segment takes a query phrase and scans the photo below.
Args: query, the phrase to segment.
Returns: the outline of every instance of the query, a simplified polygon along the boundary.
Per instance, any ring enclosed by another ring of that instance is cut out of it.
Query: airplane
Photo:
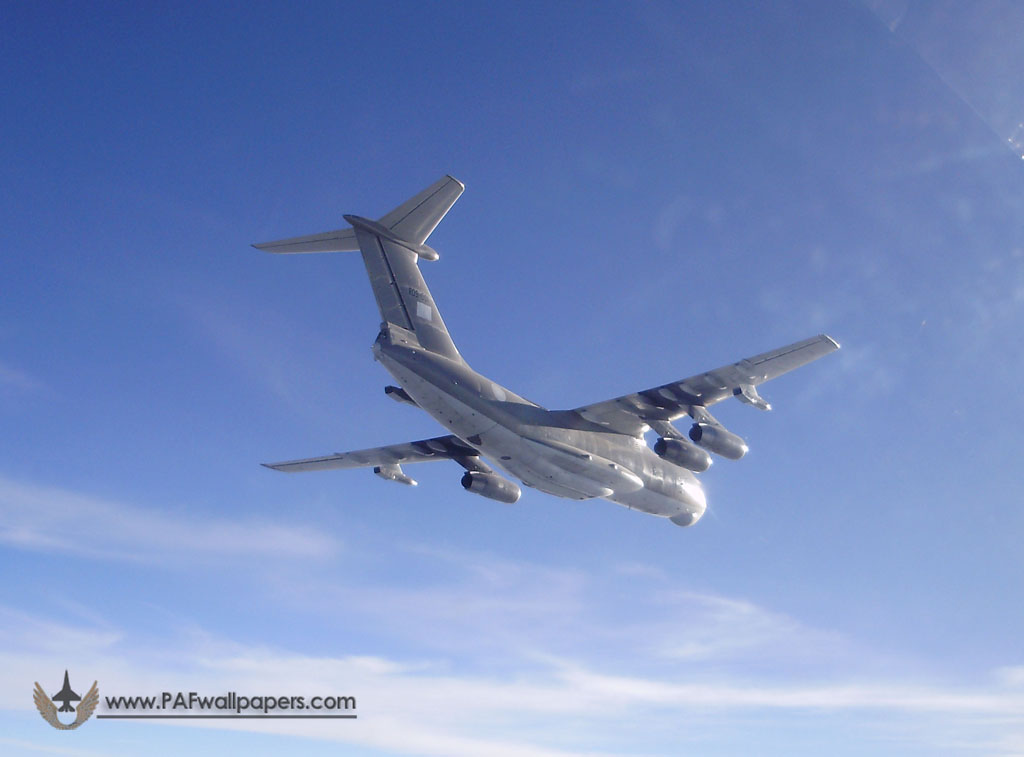
[[[63,687],[56,695],[52,697],[52,701],[62,703],[62,706],[57,710],[60,712],[74,712],[76,709],[71,706],[70,702],[75,701],[80,701],[81,697],[70,688],[68,672],[66,670],[64,680]]]
[[[839,349],[839,343],[823,334],[701,374],[571,410],[548,410],[473,370],[456,348],[418,266],[419,260],[436,261],[440,255],[425,242],[464,190],[464,184],[447,175],[376,221],[353,215],[342,216],[350,226],[338,230],[252,245],[275,254],[360,251],[380,313],[380,331],[372,347],[373,355],[398,382],[383,389],[391,399],[423,409],[451,433],[433,438],[300,460],[263,464],[274,470],[292,472],[369,467],[381,478],[410,486],[417,483],[403,471],[402,464],[450,459],[466,470],[460,482],[467,491],[510,505],[520,499],[521,488],[494,470],[484,459],[528,487],[571,500],[603,499],[686,526],[696,523],[706,511],[706,497],[696,474],[708,470],[712,453],[736,461],[748,451],[747,443],[716,420],[707,408],[730,397],[763,411],[771,407],[756,391],[759,385]],[[685,435],[671,423],[686,415],[693,423]],[[651,429],[659,436],[651,449],[643,437]]]

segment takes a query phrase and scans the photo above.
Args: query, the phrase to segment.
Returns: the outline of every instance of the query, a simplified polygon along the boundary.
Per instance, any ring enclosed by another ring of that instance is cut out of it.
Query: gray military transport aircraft
[[[460,482],[466,490],[505,503],[517,502],[521,488],[494,471],[483,458],[526,485],[559,497],[580,500],[601,498],[687,526],[697,523],[707,508],[704,492],[695,475],[711,466],[711,452],[729,459],[740,459],[749,449],[742,438],[724,428],[709,412],[707,407],[731,397],[761,410],[771,409],[755,387],[838,349],[838,343],[823,334],[703,374],[571,410],[549,411],[474,371],[458,352],[417,265],[420,258],[433,262],[440,256],[424,242],[465,189],[462,183],[448,175],[376,221],[345,214],[350,228],[254,245],[258,249],[276,253],[360,251],[380,311],[381,325],[372,353],[400,384],[384,388],[392,399],[421,408],[452,433],[407,443],[265,465],[276,470],[290,472],[371,467],[381,478],[413,486],[417,483],[401,470],[404,463],[453,460],[466,470]],[[686,435],[673,426],[672,421],[687,415],[693,422]],[[649,429],[660,436],[651,450],[643,436]]]

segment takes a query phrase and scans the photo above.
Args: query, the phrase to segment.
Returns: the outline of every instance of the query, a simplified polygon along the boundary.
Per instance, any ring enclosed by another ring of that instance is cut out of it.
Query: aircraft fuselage
[[[673,519],[682,526],[696,523],[707,507],[702,487],[692,472],[662,459],[649,448],[642,437],[613,432],[573,411],[551,411],[534,404],[471,369],[467,364],[421,348],[412,333],[388,324],[373,345],[374,357],[391,373],[416,404],[456,436],[477,449],[492,463],[528,486],[554,495],[577,500],[602,498],[630,508]]]

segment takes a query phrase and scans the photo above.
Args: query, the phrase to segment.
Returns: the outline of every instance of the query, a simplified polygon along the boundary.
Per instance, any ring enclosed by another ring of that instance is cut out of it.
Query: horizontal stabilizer
[[[273,253],[286,254],[355,251],[359,249],[354,228],[349,228],[311,235],[291,238],[253,245],[255,248]]]
[[[422,256],[432,260],[437,258],[437,253],[423,244],[465,189],[464,185],[452,176],[444,176],[432,185],[381,218],[378,223],[388,237],[406,246]],[[327,232],[252,245],[258,249],[272,253],[287,254],[355,251],[360,249],[354,228],[350,227]],[[373,223],[360,218],[364,225]]]
[[[252,245],[258,249],[273,253],[314,253],[360,250],[381,317],[379,321],[412,333],[422,348],[455,361],[462,361],[418,266],[420,258],[434,262],[440,256],[424,242],[465,189],[462,183],[446,175],[376,221],[351,214],[343,215],[351,227],[328,232]],[[305,470],[312,464],[303,462],[302,467],[288,469]]]
[[[413,245],[422,245],[464,191],[464,185],[453,177],[447,175],[378,220],[380,225],[390,230],[397,238]]]

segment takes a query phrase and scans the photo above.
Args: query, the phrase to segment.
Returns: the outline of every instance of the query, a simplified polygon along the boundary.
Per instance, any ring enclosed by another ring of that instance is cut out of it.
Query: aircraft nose
[[[699,483],[695,484],[693,493],[695,504],[698,504],[702,513],[706,508],[706,496],[702,486]]]
[[[693,523],[695,523],[702,517],[706,510],[706,496],[704,490],[699,482],[695,482],[686,488],[686,492],[688,496],[689,503],[693,509]]]
[[[694,481],[682,484],[684,510],[670,518],[671,522],[679,526],[685,527],[693,525],[699,521],[706,510],[706,498],[702,487],[699,482]]]

